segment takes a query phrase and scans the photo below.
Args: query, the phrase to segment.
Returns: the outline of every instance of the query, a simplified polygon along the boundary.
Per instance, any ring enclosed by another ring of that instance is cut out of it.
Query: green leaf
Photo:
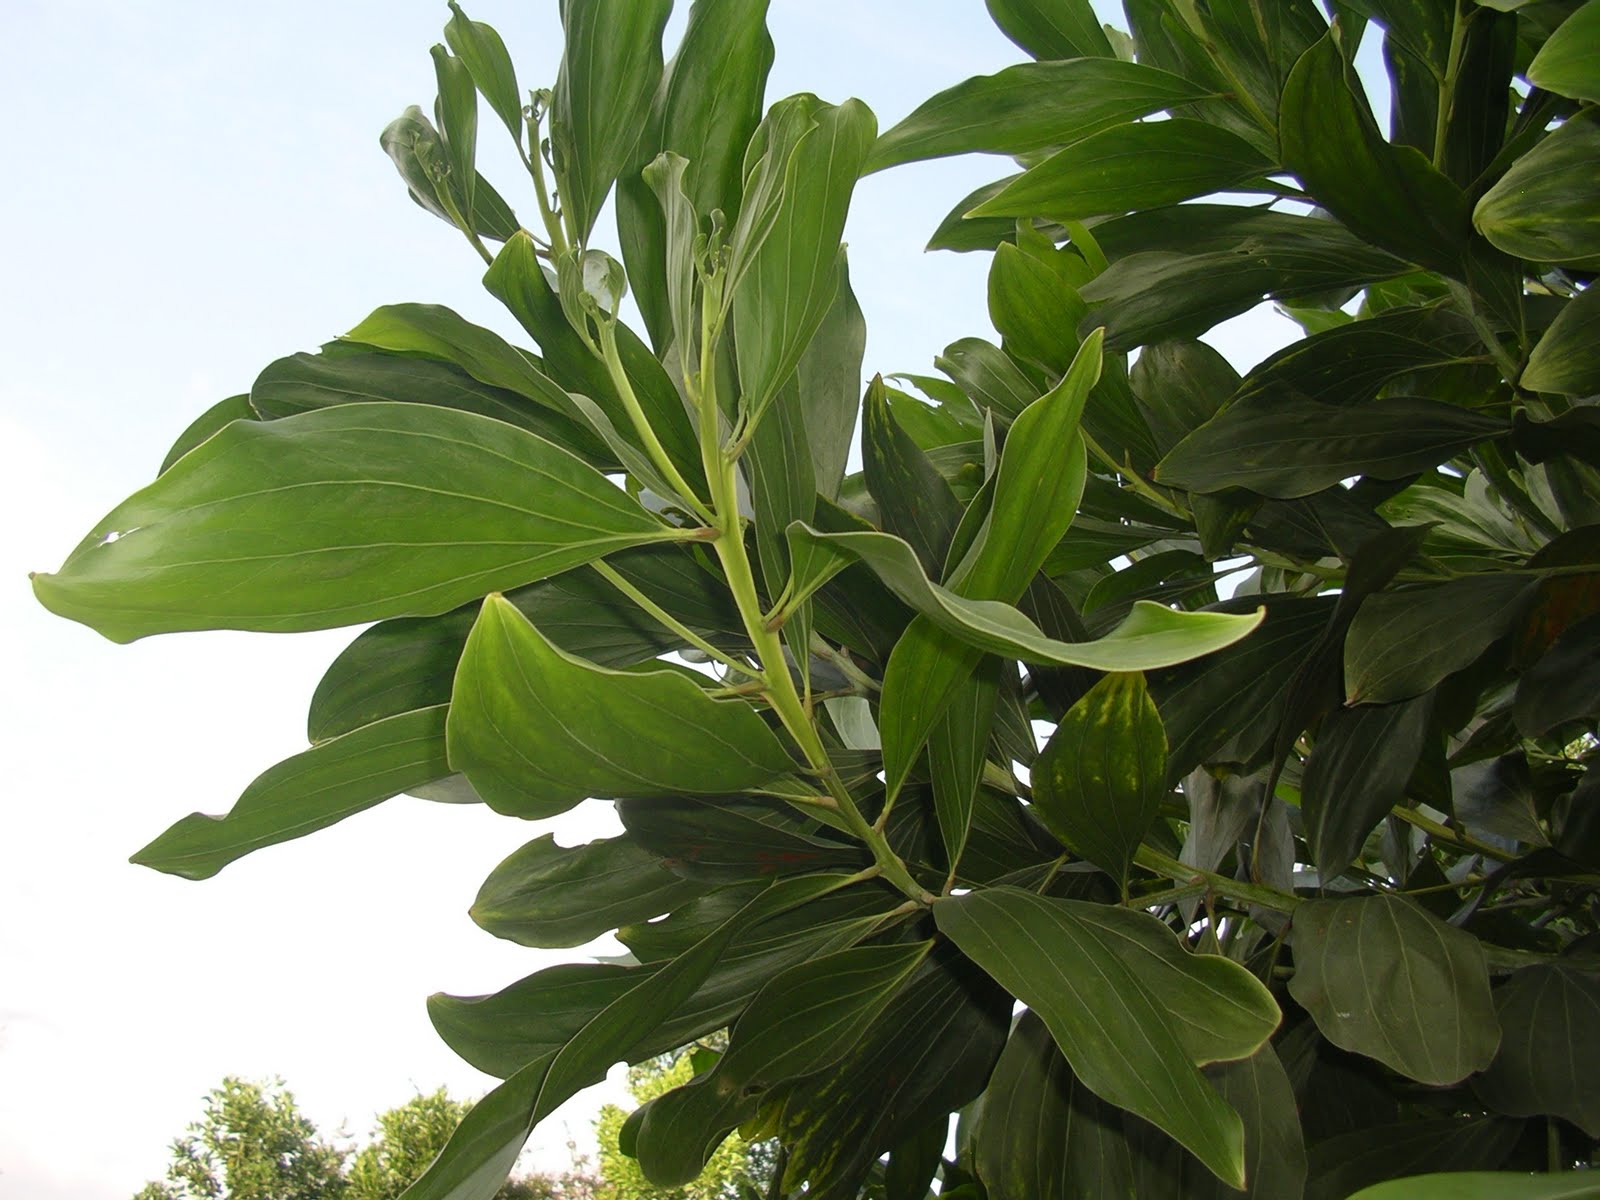
[[[620,801],[617,814],[636,841],[688,879],[710,882],[736,882],[835,867],[861,868],[867,865],[863,848],[820,835],[818,824],[798,815],[789,805],[755,799],[665,796]]]
[[[1068,643],[1045,637],[1032,622],[1010,605],[994,601],[971,601],[929,581],[917,563],[915,553],[907,543],[888,535],[863,532],[825,534],[805,525],[792,528],[791,538],[833,557],[835,569],[841,570],[854,561],[865,562],[894,593],[941,628],[955,634],[973,648],[1044,665],[1084,666],[1103,671],[1146,670],[1207,655],[1247,636],[1262,620],[1261,612],[1243,614],[1178,612],[1154,603],[1137,602],[1126,620],[1107,636],[1084,643]]]
[[[444,29],[447,44],[466,68],[475,87],[484,96],[516,141],[521,142],[523,121],[521,96],[510,57],[497,31],[491,25],[469,19],[455,0],[450,0],[451,17]]]
[[[1600,198],[1592,184],[1593,166],[1600,153],[1600,121],[1592,109],[1573,116],[1522,157],[1480,198],[1472,212],[1474,226],[1497,248],[1513,256],[1534,261],[1591,265],[1600,257]]]
[[[1128,123],[1104,129],[1059,150],[971,211],[972,217],[1041,217],[1060,222],[1178,202],[1221,190],[1267,173],[1274,167],[1248,141],[1213,125],[1183,117],[1163,121]]]
[[[1189,340],[1157,343],[1144,348],[1130,371],[1129,386],[1161,453],[1166,453],[1188,434],[1216,415],[1239,386],[1240,376],[1217,351],[1201,342]]]
[[[440,197],[441,185],[460,213],[465,213],[465,197],[459,178],[449,170],[448,151],[438,131],[417,106],[412,106],[385,128],[380,137],[380,144],[397,168],[413,199],[418,205],[452,226],[455,220]],[[503,241],[514,235],[521,225],[505,201],[481,175],[475,174],[472,186],[474,200],[471,226],[477,234]]]
[[[799,406],[803,412],[809,455],[815,479],[814,490],[829,500],[837,498],[846,469],[855,433],[863,386],[862,369],[866,340],[865,320],[850,282],[847,255],[841,252],[838,264],[838,281],[833,300],[796,366]]]
[[[1114,56],[1111,44],[1089,0],[985,0],[992,19],[1006,36],[1037,59],[1069,59],[1095,56],[1109,58]]]
[[[35,595],[52,611],[89,624],[116,642],[174,630],[225,628],[272,631],[320,629],[402,615],[444,612],[490,590],[532,582],[628,546],[682,538],[571,453],[517,428],[478,415],[419,405],[376,403],[344,406],[269,422],[234,422],[103,519],[54,575],[34,576]],[[448,490],[438,483],[441,462],[451,469]]]
[[[1525,966],[1495,992],[1496,1013],[1504,1032],[1499,1051],[1489,1068],[1472,1082],[1479,1095],[1493,1110],[1513,1116],[1556,1116],[1576,1124],[1591,1137],[1600,1136],[1600,1099],[1592,1083],[1600,1066],[1600,1048],[1592,1035],[1600,1012],[1600,975],[1561,964]]]
[[[1320,880],[1329,884],[1358,858],[1367,837],[1395,804],[1401,802],[1427,737],[1433,708],[1431,693],[1391,704],[1366,704],[1336,709],[1325,717],[1305,768],[1301,806],[1306,840],[1311,849]]]
[[[1295,972],[1289,984],[1290,995],[1310,1013],[1324,1036],[1340,1048],[1371,1057],[1424,1084],[1453,1084],[1490,1064],[1502,1036],[1490,995],[1483,951],[1478,939],[1447,924],[1399,896],[1381,894],[1352,899],[1307,901],[1295,909],[1293,929]]]
[[[1565,20],[1544,44],[1527,68],[1527,78],[1536,87],[1575,99],[1600,103],[1600,64],[1596,61],[1595,46],[1600,43],[1600,0],[1589,1]]]
[[[1533,1175],[1504,1172],[1453,1172],[1395,1179],[1366,1188],[1350,1196],[1348,1200],[1596,1200],[1600,1195],[1600,1186],[1582,1174]]]
[[[1283,165],[1296,174],[1315,199],[1359,237],[1422,266],[1459,275],[1470,229],[1467,197],[1416,148],[1386,142],[1370,115],[1351,66],[1330,33],[1304,53],[1285,84],[1280,107],[1280,135]]]
[[[1534,578],[1512,572],[1458,578],[1442,584],[1379,593],[1366,598],[1351,624],[1344,650],[1346,703],[1385,703],[1419,695],[1473,661],[1511,628],[1538,584]]]
[[[209,878],[234,861],[258,849],[310,834],[399,794],[450,775],[444,744],[445,709],[441,706],[395,715],[293,756],[256,777],[225,817],[194,813],[184,818],[132,857],[134,863],[190,879]]]
[[[883,529],[912,545],[922,569],[932,578],[941,571],[953,536],[963,512],[950,487],[912,437],[902,429],[887,400],[887,391],[879,375],[870,383],[862,404],[863,419],[861,448],[866,486],[878,505]]]
[[[1006,1039],[1012,1000],[948,943],[937,943],[844,1059],[825,1072],[803,1078],[763,1101],[763,1110],[791,1153],[786,1179],[810,1181],[808,1196],[853,1199],[871,1166],[885,1150],[898,1157],[919,1129],[937,1129],[939,1139],[917,1188],[902,1193],[922,1200],[943,1148],[949,1113],[981,1094]]]
[[[872,111],[854,99],[836,108],[809,96],[797,96],[776,104],[762,125],[795,120],[807,128],[786,156],[776,160],[770,154],[756,160],[753,172],[775,176],[767,182],[780,190],[759,245],[733,240],[731,311],[743,410],[758,415],[786,383],[832,305],[839,283],[840,240],[853,189],[877,130]],[[782,148],[769,131],[769,148]],[[763,144],[759,129],[751,153]]]
[[[474,921],[489,933],[524,945],[549,948],[578,946],[623,925],[656,917],[699,895],[704,890],[674,874],[627,836],[597,840],[570,849],[558,846],[549,834],[529,842],[498,865],[484,882],[470,911]]]
[[[570,1034],[516,1072],[473,1106],[427,1171],[403,1193],[403,1200],[493,1200],[534,1127],[573,1094],[600,1081],[611,1064],[627,1057],[663,1018],[691,995],[711,971],[735,933],[772,910],[772,899],[760,896],[671,962],[647,968],[632,968],[627,978],[639,981],[608,1000]]]
[[[461,213],[469,226],[473,224],[476,177],[475,160],[477,132],[477,92],[469,70],[462,60],[451,55],[443,45],[435,45],[430,52],[434,62],[438,93],[436,110],[444,137],[444,147],[449,159],[450,185],[461,196]]]
[[[185,428],[172,445],[158,470],[158,474],[163,474],[186,454],[236,420],[258,421],[260,414],[253,408],[249,395],[241,394],[222,400],[208,409]]]
[[[1042,366],[1054,375],[1066,371],[1080,345],[1075,330],[1088,311],[1075,286],[1087,279],[1088,272],[1082,261],[1068,251],[1067,260],[1079,266],[1076,280],[1052,262],[1004,242],[996,249],[989,276],[989,309],[991,321],[1002,336],[1009,353]],[[1053,250],[1046,252],[1053,258],[1063,253]]]
[[[1166,794],[1166,740],[1159,714],[1140,673],[1109,673],[1067,711],[1033,769],[1034,811],[1065,844],[1106,872],[1125,893],[1128,869]]]
[[[1590,286],[1567,302],[1534,347],[1519,381],[1519,386],[1533,391],[1557,393],[1575,397],[1600,394],[1600,292]]]
[[[479,608],[474,604],[438,617],[384,621],[363,633],[333,662],[316,689],[308,718],[308,739],[317,743],[386,716],[449,701],[456,667]],[[629,667],[685,645],[680,635],[659,625],[594,571],[577,569],[505,594],[507,599],[554,642],[569,653],[606,667]],[[676,547],[642,547],[608,557],[608,564],[680,621],[716,644],[739,646],[746,636],[726,587],[688,552]]]
[[[999,660],[989,657],[979,663],[976,672],[956,687],[952,698],[929,734],[929,762],[936,818],[950,871],[956,872],[967,842],[995,718],[1000,679]],[[889,773],[891,781],[899,773],[897,769]]]
[[[1051,899],[1012,887],[995,887],[937,901],[933,907],[939,928],[1008,990],[1042,1017],[1077,1077],[1101,1098],[1154,1122],[1192,1152],[1225,1183],[1244,1186],[1245,1160],[1241,1119],[1206,1082],[1198,1066],[1252,1055],[1275,1030],[1281,1015],[1267,990],[1240,965],[1216,956],[1189,954],[1166,926],[1148,914],[1093,903]]]
[[[1076,1200],[1080,1197],[1126,1197],[1134,1195],[1133,1166],[1120,1112],[1090,1091],[1073,1072],[1037,1013],[1030,1010],[1021,1015],[990,1080],[977,1132],[976,1165],[991,1200]]]
[[[974,77],[932,96],[877,140],[865,168],[868,173],[904,163],[972,152],[1019,155],[1048,148],[1054,149],[1097,132],[1207,95],[1205,91],[1183,78],[1155,68],[1110,57],[1072,57],[1068,60],[1019,64],[992,75]]]
[[[935,360],[936,368],[950,376],[980,410],[988,410],[1005,419],[1013,419],[1042,394],[999,347],[977,338],[966,338],[951,344]]]
[[[587,243],[593,224],[614,182],[631,160],[662,74],[662,34],[672,6],[670,0],[567,0],[560,6],[565,35],[565,50],[554,90],[550,118],[550,139],[563,214],[578,243]]]
[[[484,383],[450,363],[336,343],[315,354],[298,353],[267,365],[253,384],[248,402],[263,419],[274,420],[304,412],[347,404],[383,401],[426,404],[473,412],[518,426],[604,465],[611,459],[603,444],[574,422],[512,390]]]
[[[1513,715],[1517,728],[1527,736],[1541,736],[1563,725],[1600,713],[1600,674],[1594,667],[1600,660],[1600,617],[1588,617],[1563,630],[1553,645],[1519,679],[1513,702]]]
[[[1338,406],[1292,397],[1255,394],[1239,399],[1176,445],[1156,467],[1155,479],[1169,486],[1206,493],[1237,487],[1280,499],[1311,495],[1356,474],[1379,479],[1401,479],[1438,465],[1476,443],[1510,431],[1506,421],[1448,403],[1419,397],[1388,397],[1363,404]]]
[[[1309,1176],[1305,1200],[1348,1200],[1354,1190],[1383,1181],[1430,1171],[1466,1171],[1491,1169],[1502,1164],[1522,1130],[1522,1122],[1482,1117],[1446,1117],[1388,1123],[1325,1139],[1312,1147],[1309,1154]]]
[[[603,668],[563,652],[501,595],[487,597],[457,668],[448,729],[451,762],[495,810],[527,817],[556,815],[586,798],[653,795],[662,792],[727,793],[757,786],[793,768],[792,761],[753,708],[741,701],[714,700],[689,678],[673,669],[634,673]]]
[[[861,947],[831,954],[779,974],[760,991],[733,1029],[729,1047],[711,1070],[653,1101],[636,1136],[637,1157],[649,1180],[663,1187],[692,1182],[729,1131],[756,1112],[761,1093],[790,1079],[828,1069],[846,1056],[928,953],[932,942],[905,945]]]

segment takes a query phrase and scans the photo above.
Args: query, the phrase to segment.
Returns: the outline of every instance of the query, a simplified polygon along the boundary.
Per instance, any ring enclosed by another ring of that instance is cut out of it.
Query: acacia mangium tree
[[[1596,881],[1600,863],[1600,776],[1592,763],[1600,695],[1600,292],[1598,0],[1126,0],[1126,31],[1101,26],[1085,0],[988,0],[997,23],[1033,60],[941,92],[884,134],[863,104],[797,95],[766,105],[765,0],[696,0],[670,60],[660,44],[671,0],[564,0],[564,58],[552,87],[523,93],[498,35],[452,9],[432,116],[412,107],[382,137],[415,202],[462,230],[534,351],[426,304],[382,307],[320,353],[284,357],[185,431],[155,482],[112,511],[35,591],[46,606],[120,641],[188,629],[305,630],[373,622],[333,664],[311,702],[310,749],[257,778],[226,817],[185,817],[135,859],[191,878],[407,791],[540,820],[592,798],[617,804],[623,835],[568,850],[537,837],[489,876],[473,912],[494,935],[561,948],[614,929],[635,959],[541,970],[492,996],[432,998],[436,1028],[468,1061],[500,1077],[408,1197],[489,1198],[543,1116],[618,1060],[639,1061],[731,1026],[727,1052],[629,1118],[621,1143],[661,1187],[691,1180],[730,1130],[782,1143],[781,1191],[809,1196],[1100,1196],[1413,1197],[1579,1195],[1600,1127]],[[912,160],[971,151],[1010,157],[1011,174],[957,203],[931,244],[993,254],[987,300],[1001,341],[958,340],[903,392],[875,377],[860,400],[863,329],[839,240],[856,178]],[[1202,335],[1270,298],[1306,335],[1239,376]],[[478,136],[503,125],[529,170],[519,216],[474,166]],[[1360,45],[1379,41],[1391,93],[1381,122],[1352,64]],[[594,226],[607,196],[616,198],[615,258]],[[858,414],[863,471],[845,472]],[[630,289],[643,329],[617,318]]]

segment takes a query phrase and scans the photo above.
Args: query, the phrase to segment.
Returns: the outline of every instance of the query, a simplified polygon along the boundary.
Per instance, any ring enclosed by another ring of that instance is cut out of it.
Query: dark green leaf
[[[1350,1196],[1348,1200],[1593,1200],[1600,1195],[1600,1187],[1583,1174],[1534,1175],[1513,1173],[1479,1172],[1449,1172],[1396,1179],[1372,1186]]]
[[[1000,662],[989,656],[979,663],[976,672],[955,689],[955,693],[929,735],[929,762],[936,817],[950,870],[956,872],[968,839],[974,807],[995,719],[1000,677]]]
[[[450,775],[444,744],[445,709],[441,706],[401,714],[356,730],[287,759],[255,778],[225,817],[193,812],[133,856],[132,862],[193,880],[209,878],[233,861],[263,847],[307,835],[403,792]]]
[[[1428,691],[1448,675],[1470,664],[1509,629],[1531,597],[1538,581],[1526,575],[1503,573],[1459,578],[1442,584],[1376,594],[1367,598],[1351,623],[1344,654],[1346,703],[1388,703]]]
[[[1474,226],[1497,248],[1515,257],[1542,262],[1592,264],[1600,255],[1600,198],[1592,184],[1594,162],[1600,157],[1600,122],[1592,109],[1571,118],[1520,159],[1478,201],[1472,213]]]
[[[1033,769],[1034,810],[1068,847],[1106,871],[1125,890],[1128,868],[1166,794],[1166,740],[1159,715],[1139,672],[1107,675],[1065,714]]]
[[[1555,963],[1528,967],[1518,971],[1494,993],[1497,1015],[1504,1032],[1498,1054],[1488,1069],[1473,1082],[1478,1094],[1496,1111],[1514,1116],[1552,1115],[1573,1122],[1592,1137],[1600,1136],[1600,1099],[1592,1083],[1600,1069],[1600,1047],[1593,1035],[1600,1012],[1600,975]]]
[[[1163,342],[1144,347],[1130,372],[1129,381],[1132,394],[1156,442],[1158,452],[1164,454],[1189,433],[1217,414],[1239,385],[1240,376],[1217,351],[1203,343],[1191,340]]]
[[[925,573],[931,578],[939,575],[962,511],[952,491],[914,439],[903,430],[886,400],[887,390],[878,376],[870,385],[863,402],[862,455],[867,488],[877,502],[884,530],[901,538],[913,547]]]
[[[934,903],[938,927],[1003,986],[1041,1016],[1078,1077],[1100,1097],[1154,1122],[1195,1154],[1223,1181],[1243,1187],[1245,1164],[1241,1120],[1203,1079],[1198,1066],[1248,1056],[1264,1043],[1279,1021],[1278,1008],[1265,988],[1239,965],[1212,955],[1191,955],[1162,923],[1147,914],[1093,903],[1051,899],[1010,887],[995,887]]]
[[[1600,41],[1600,3],[1591,0],[1563,22],[1544,44],[1527,69],[1528,80],[1536,87],[1575,99],[1600,103],[1600,63],[1596,62],[1595,47]]]
[[[1112,47],[1089,0],[985,0],[992,19],[1005,35],[1036,59],[1070,59],[1082,57],[1113,57]]]
[[[512,62],[502,40],[495,29],[486,23],[470,20],[454,0],[450,0],[451,17],[444,30],[447,43],[465,66],[472,81],[500,118],[514,139],[521,143],[523,126],[522,103]]]
[[[1302,55],[1284,87],[1280,112],[1280,136],[1284,165],[1298,175],[1312,195],[1357,236],[1409,260],[1437,270],[1459,274],[1470,228],[1466,196],[1413,147],[1387,143],[1373,121],[1351,67],[1330,34]]]
[[[248,395],[242,394],[219,401],[186,427],[174,442],[158,470],[158,474],[164,473],[186,454],[235,420],[259,420],[259,414],[252,405]]]
[[[481,886],[471,910],[472,919],[489,933],[524,945],[549,948],[578,946],[623,925],[656,917],[701,894],[703,888],[687,882],[626,836],[594,841],[569,849],[557,845],[550,834],[526,844],[497,866]]]
[[[1513,706],[1513,715],[1519,730],[1529,736],[1540,736],[1566,723],[1591,717],[1600,712],[1600,617],[1591,617],[1572,626],[1563,632],[1554,644],[1519,680]]]
[[[877,130],[872,112],[857,100],[835,107],[803,95],[776,104],[761,128],[783,121],[798,121],[805,131],[784,157],[775,154],[784,147],[770,130],[765,147],[768,152],[751,169],[779,193],[758,245],[739,240],[736,229],[730,271],[734,277],[731,307],[743,408],[759,414],[788,380],[830,308],[839,285],[840,242],[853,188]],[[764,143],[758,130],[751,152]]]
[[[1018,155],[1068,144],[1100,131],[1206,95],[1204,91],[1183,78],[1151,67],[1112,58],[1072,56],[1069,60],[1018,64],[991,76],[977,76],[933,96],[877,140],[865,169],[870,172],[913,161],[972,152]]]
[[[653,797],[619,802],[618,814],[633,838],[683,876],[701,882],[734,882],[834,867],[864,867],[866,863],[862,848],[819,836],[816,824],[798,816],[790,806],[750,799],[682,797]]]
[[[1397,1122],[1331,1138],[1311,1147],[1309,1154],[1309,1178],[1304,1200],[1347,1200],[1356,1189],[1381,1181],[1433,1170],[1484,1170],[1501,1165],[1521,1131],[1521,1123],[1488,1117],[1445,1117]],[[1400,1192],[1408,1200],[1412,1200],[1410,1192]]]
[[[440,187],[444,188],[459,212],[464,212],[464,198],[459,181],[449,171],[447,151],[438,131],[417,106],[412,106],[385,128],[380,138],[381,146],[394,163],[414,200],[418,205],[453,226],[455,219],[440,198]],[[518,220],[504,200],[481,175],[475,175],[472,189],[474,198],[472,227],[477,234],[503,241],[515,234],[520,227]]]
[[[1558,393],[1570,396],[1600,395],[1600,292],[1591,285],[1566,303],[1534,347],[1519,381],[1520,386],[1533,391]]]
[[[1037,217],[1066,221],[1173,203],[1225,189],[1268,172],[1274,166],[1248,142],[1216,126],[1184,118],[1161,121],[1132,123],[1110,127],[1064,147],[971,211],[973,217]]]
[[[1175,446],[1157,466],[1154,476],[1163,484],[1197,492],[1214,492],[1236,487],[1283,499],[1313,494],[1354,475],[1397,480],[1435,466],[1476,443],[1509,431],[1506,421],[1447,403],[1418,397],[1390,397],[1358,405],[1337,406],[1306,399],[1256,394],[1241,398]]]
[[[672,6],[670,0],[564,0],[560,10],[565,31],[565,51],[555,87],[550,116],[550,139],[561,202],[568,225],[579,243],[586,243],[595,220],[615,180],[631,159],[662,74],[661,36]]]
[[[776,738],[747,703],[712,699],[689,677],[676,671],[624,672],[596,666],[559,650],[503,596],[491,595],[484,603],[457,668],[448,729],[451,762],[495,810],[523,816],[551,816],[587,798],[652,795],[661,792],[735,792],[762,784],[794,766]]]
[[[838,266],[839,278],[832,303],[795,368],[799,403],[804,413],[809,456],[815,477],[814,490],[829,500],[837,499],[851,450],[862,393],[862,365],[866,340],[865,320],[850,283],[847,256],[841,253]]]
[[[1425,66],[1436,79],[1442,80],[1448,67],[1453,14],[1448,5],[1431,0],[1346,0],[1350,8],[1381,23],[1388,37],[1397,42]]]
[[[760,991],[734,1027],[728,1049],[709,1072],[653,1101],[639,1129],[636,1145],[640,1164],[650,1181],[663,1186],[681,1185],[694,1179],[729,1131],[756,1112],[761,1093],[790,1079],[823,1071],[845,1058],[926,955],[932,943],[906,945],[861,947],[831,954],[779,974]]]
[[[935,357],[935,367],[951,377],[981,411],[986,409],[1007,420],[1015,418],[1042,393],[1033,385],[1010,358],[999,348],[981,339],[969,338],[950,344],[941,356]]]
[[[1359,898],[1301,903],[1294,912],[1295,973],[1289,984],[1290,995],[1310,1012],[1323,1036],[1341,1048],[1371,1057],[1424,1084],[1453,1084],[1490,1064],[1502,1035],[1491,1000],[1483,951],[1476,937],[1449,926],[1403,898],[1382,894]]]
[[[183,629],[230,628],[270,631],[320,629],[396,616],[441,613],[493,589],[519,586],[631,545],[682,539],[573,454],[524,431],[479,415],[420,405],[380,403],[344,406],[269,422],[235,422],[109,514],[69,557],[60,574],[34,576],[35,593],[50,610],[86,622],[118,642]],[[447,491],[437,481],[441,461],[451,468]]]
[[[1431,694],[1391,704],[1366,704],[1337,709],[1326,716],[1305,769],[1301,805],[1306,840],[1311,849],[1320,879],[1328,884],[1356,860],[1367,837],[1394,805],[1401,801],[1427,737],[1433,707]]]
[[[1075,1076],[1037,1013],[1027,1010],[1017,1022],[988,1086],[977,1135],[977,1169],[992,1200],[1076,1200],[1080,1197],[1124,1198],[1133,1195],[1133,1168],[1120,1111],[1095,1095]]]

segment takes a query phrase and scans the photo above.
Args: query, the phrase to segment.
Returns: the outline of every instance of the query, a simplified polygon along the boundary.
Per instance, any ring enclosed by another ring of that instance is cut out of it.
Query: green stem
[[[709,524],[716,525],[716,520],[681,474],[657,436],[645,415],[621,362],[616,343],[614,323],[602,320],[599,324],[599,338],[602,358],[632,423],[653,463],[682,500],[700,517]]]
[[[533,181],[542,221],[549,237],[553,255],[558,256],[569,251],[569,245],[562,225],[551,207],[540,150],[539,121],[529,121],[529,138],[532,156],[524,152],[519,140],[518,151]]]
[[[1170,515],[1187,521],[1191,515],[1178,507],[1149,484],[1130,467],[1120,463],[1094,439],[1092,435],[1080,427],[1079,431],[1085,442],[1086,447],[1093,456],[1122,478],[1129,488],[1146,500]]]
[[[1514,861],[1515,857],[1498,848],[1480,842],[1468,835],[1454,830],[1425,816],[1416,810],[1402,806],[1396,806],[1391,811],[1392,815],[1422,830],[1435,840],[1446,842],[1458,849],[1481,855],[1502,863]]]
[[[605,579],[664,627],[675,633],[690,645],[728,668],[742,672],[759,681],[764,681],[763,673],[721,651],[672,616],[602,559],[589,564]]]
[[[1458,3],[1452,3],[1452,28],[1444,78],[1440,82],[1432,163],[1435,168],[1442,168],[1448,135],[1449,120],[1454,100],[1464,46],[1465,25]]]
[[[484,245],[474,229],[461,213],[450,190],[447,180],[440,180],[435,190],[439,201],[445,208],[452,220],[483,259],[486,265],[493,265],[494,258]]]
[[[1186,864],[1148,846],[1141,846],[1135,854],[1134,862],[1149,870],[1189,886],[1205,884],[1205,891],[1242,902],[1290,914],[1302,901],[1300,897],[1269,886],[1242,881]]]

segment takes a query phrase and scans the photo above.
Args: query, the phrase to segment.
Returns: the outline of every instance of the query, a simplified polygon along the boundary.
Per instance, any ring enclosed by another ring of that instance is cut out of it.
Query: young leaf
[[[1056,152],[969,212],[970,217],[1040,217],[1061,222],[1173,203],[1218,191],[1270,172],[1275,166],[1245,140],[1216,126],[1184,117],[1164,121],[1128,123],[1106,128]]]
[[[705,889],[684,880],[626,836],[593,841],[570,849],[558,846],[549,834],[529,842],[499,864],[482,884],[470,912],[475,923],[492,934],[524,945],[549,948],[578,946],[623,925],[656,917],[701,894]]]
[[[1204,1080],[1198,1066],[1252,1055],[1274,1031],[1280,1014],[1268,991],[1244,968],[1221,957],[1189,954],[1162,923],[1147,914],[1093,903],[1051,899],[1011,887],[994,887],[934,903],[938,927],[1003,986],[1041,1016],[1077,1076],[1100,1097],[1152,1121],[1191,1151],[1226,1184],[1243,1187],[1245,1162],[1241,1119]]]
[[[1018,64],[991,76],[976,76],[933,96],[878,139],[865,168],[868,173],[909,162],[972,152],[1017,155],[1060,147],[1101,131],[1207,95],[1204,90],[1183,78],[1155,68],[1110,57],[1074,57],[1069,60]]]
[[[132,857],[134,863],[190,879],[207,879],[235,860],[261,848],[310,834],[399,794],[450,775],[444,746],[445,707],[439,706],[396,715],[354,731],[283,761],[254,779],[225,817],[194,813],[184,818]]]
[[[415,202],[421,207],[450,224],[455,225],[455,219],[440,198],[440,187],[445,188],[459,212],[465,213],[465,197],[459,182],[449,170],[447,149],[438,131],[417,106],[412,106],[385,128],[380,137],[380,144],[395,165]],[[474,199],[471,227],[477,234],[503,241],[514,235],[521,225],[505,201],[482,176],[475,174],[472,188]]]
[[[397,616],[441,613],[494,589],[523,585],[632,545],[683,539],[574,455],[523,430],[475,414],[421,405],[375,403],[342,406],[270,422],[234,422],[105,517],[55,574],[34,576],[34,591],[45,606],[122,642],[174,630],[229,628],[266,631],[321,629]],[[449,465],[448,488],[440,484],[441,462]]]
[[[753,708],[742,701],[718,701],[678,671],[627,672],[601,668],[558,649],[503,596],[491,595],[484,603],[457,670],[447,733],[452,766],[464,773],[492,808],[516,816],[552,816],[589,797],[646,796],[664,792],[729,793],[753,788],[792,768],[793,762]]]
[[[578,244],[586,243],[606,196],[633,154],[662,74],[662,33],[671,9],[671,0],[567,0],[560,6],[565,35],[565,50],[554,91],[550,116],[551,145],[564,217]]]
[[[1289,984],[1290,995],[1310,1012],[1323,1036],[1339,1047],[1375,1058],[1410,1078],[1431,1085],[1454,1084],[1491,1063],[1502,1035],[1494,1010],[1482,948],[1477,938],[1443,923],[1414,904],[1393,895],[1381,894],[1353,899],[1306,901],[1294,913],[1295,973]]]
[[[487,100],[515,140],[521,143],[523,122],[521,98],[512,62],[501,38],[491,25],[469,19],[455,0],[449,0],[451,17],[444,29],[447,44],[466,68],[475,87]]]
[[[1032,770],[1035,812],[1065,843],[1106,872],[1125,891],[1128,869],[1166,794],[1166,740],[1159,714],[1140,673],[1109,673],[1066,713]]]
[[[438,90],[437,108],[444,137],[444,147],[449,159],[449,178],[451,186],[461,197],[461,212],[469,227],[473,224],[475,189],[477,174],[475,164],[477,125],[476,89],[466,63],[450,54],[443,45],[435,45],[431,52],[434,63]]]

